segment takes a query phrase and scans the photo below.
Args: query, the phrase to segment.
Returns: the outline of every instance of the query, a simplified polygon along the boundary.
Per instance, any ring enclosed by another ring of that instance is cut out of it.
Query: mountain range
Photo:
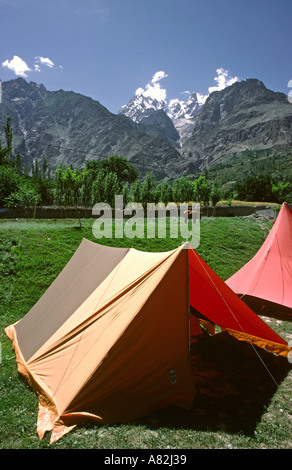
[[[164,116],[165,123],[168,123],[166,137],[177,147],[182,148],[187,139],[191,136],[195,125],[196,119],[203,104],[199,99],[197,93],[192,93],[186,101],[175,99],[172,100],[168,103],[163,100],[159,101],[143,94],[144,93],[137,93],[129,102],[129,103],[121,107],[119,114],[125,115],[132,119],[133,121],[144,124],[149,122],[149,118],[153,120],[155,112],[159,113],[161,117]]]
[[[262,82],[256,79],[248,79],[234,84],[222,90],[211,93],[203,102],[196,93],[191,94],[187,101],[172,100],[168,105],[165,101],[159,101],[137,94],[115,115],[95,99],[70,91],[49,91],[42,85],[27,81],[23,78],[19,78],[2,83],[2,102],[0,106],[0,129],[4,127],[7,117],[11,115],[12,121],[14,150],[19,152],[25,164],[30,169],[34,160],[41,162],[45,157],[53,171],[60,162],[75,167],[83,167],[86,160],[103,158],[113,155],[123,156],[133,164],[142,178],[150,170],[159,179],[175,178],[184,174],[196,174],[205,167],[210,167],[223,162],[247,149],[265,149],[272,150],[291,149],[292,141],[292,106],[285,94],[268,90]]]

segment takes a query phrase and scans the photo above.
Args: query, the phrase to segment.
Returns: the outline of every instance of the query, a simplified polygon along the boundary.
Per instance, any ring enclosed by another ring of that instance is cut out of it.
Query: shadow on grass
[[[220,333],[214,336],[201,338],[192,348],[192,366],[197,392],[191,409],[185,412],[174,407],[157,412],[138,422],[149,427],[187,428],[199,431],[206,431],[236,433],[242,432],[247,435],[253,435],[256,426],[269,405],[273,396],[291,368],[287,358],[278,356],[244,342],[236,340],[227,333]]]

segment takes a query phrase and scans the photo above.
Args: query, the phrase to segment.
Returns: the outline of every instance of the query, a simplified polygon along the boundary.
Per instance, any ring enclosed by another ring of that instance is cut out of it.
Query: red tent
[[[219,326],[222,330],[226,330],[238,339],[250,342],[278,354],[286,355],[288,350],[286,342],[246,305],[207,264],[198,254],[195,250],[189,248],[189,254],[188,258],[189,268],[189,298],[191,318],[190,332],[192,336],[195,326],[194,318],[199,318],[203,326],[210,326],[210,322],[214,325]]]
[[[226,284],[237,294],[255,311],[260,314],[287,320],[292,320],[292,212],[288,205],[284,203],[274,224],[268,236],[262,246],[253,258],[237,272],[225,282]]]

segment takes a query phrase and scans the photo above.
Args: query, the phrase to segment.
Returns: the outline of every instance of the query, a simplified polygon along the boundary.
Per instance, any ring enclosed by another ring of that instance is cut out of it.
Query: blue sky
[[[0,0],[0,77],[3,82],[23,75],[26,80],[44,84],[50,90],[73,90],[97,100],[114,114],[132,98],[137,89],[147,90],[168,101],[176,98],[185,100],[186,92],[197,92],[203,95],[209,94],[209,87],[223,87],[234,81],[249,78],[259,78],[271,90],[289,93],[288,83],[292,78],[292,0],[286,0],[75,0]]]

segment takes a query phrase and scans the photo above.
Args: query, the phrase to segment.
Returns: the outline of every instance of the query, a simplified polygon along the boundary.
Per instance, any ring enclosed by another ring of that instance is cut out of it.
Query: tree
[[[63,164],[59,164],[56,170],[55,171],[54,185],[55,191],[55,202],[60,206],[64,205],[64,185],[63,174],[64,168]]]
[[[3,164],[7,163],[6,156],[6,147],[4,147],[2,146],[2,142],[0,138],[0,166],[5,165]]]
[[[43,177],[42,174],[39,174],[38,178],[34,179],[34,185],[37,191],[37,192],[40,196],[40,203],[45,204],[51,205],[54,201],[53,183],[50,179],[46,178]]]
[[[280,203],[287,202],[286,200],[289,194],[292,190],[292,185],[288,182],[278,181],[276,182],[272,182],[272,192],[274,196],[275,200],[275,202]]]
[[[153,174],[148,172],[141,186],[141,202],[144,209],[146,208],[147,204],[153,202],[154,198],[153,192],[155,187],[155,178]]]
[[[64,190],[64,197],[65,205],[70,206],[74,206],[77,214],[78,214],[79,226],[81,228],[80,210],[78,209],[78,205],[80,201],[80,180],[81,178],[80,171],[76,170],[74,171],[72,167],[68,167],[63,174]]]
[[[16,155],[15,166],[17,173],[21,174],[21,157],[19,151],[18,151]]]
[[[180,177],[174,181],[172,190],[173,194],[173,198],[175,202],[179,203],[187,202],[187,203],[193,200],[193,183],[188,179],[184,177]]]
[[[272,202],[274,197],[272,190],[271,178],[270,174],[266,173],[252,173],[247,176],[237,181],[235,187],[238,199],[243,200],[256,202]]]
[[[104,195],[104,201],[101,201],[109,204],[113,209],[115,202],[115,196],[119,194],[120,187],[118,178],[116,173],[110,172],[108,173],[107,173],[104,179],[103,187]]]
[[[85,169],[82,170],[83,176],[82,189],[81,191],[83,200],[87,202],[90,198],[93,205],[99,202],[111,201],[113,204],[113,191],[116,194],[124,194],[124,198],[127,192],[130,198],[129,191],[125,189],[131,184],[138,178],[138,174],[132,165],[123,157],[116,156],[112,156],[104,160],[90,160],[86,162]],[[112,189],[110,187],[110,181],[114,185]]]
[[[172,190],[173,200],[178,203],[187,202],[192,201],[193,197],[193,190],[191,181],[184,177],[181,177],[176,179],[173,183]]]
[[[41,170],[40,169],[38,161],[34,159],[32,166],[32,180],[37,191],[40,196],[40,203],[47,204],[51,205],[53,203],[54,199],[53,187],[54,185],[49,177],[49,173],[50,169],[45,158],[42,163]]]
[[[92,184],[91,195],[91,200],[93,205],[102,202],[104,202],[104,177],[105,177],[104,173],[101,169],[97,174],[96,178],[93,182]]]
[[[172,191],[173,195],[174,202],[179,203],[181,201],[180,186],[179,179],[176,179],[173,183]]]
[[[80,179],[80,202],[85,208],[89,207],[92,201],[92,182],[93,184],[91,172],[87,169],[85,169],[81,172]]]
[[[13,206],[16,207],[24,208],[26,216],[28,217],[28,209],[36,204],[40,201],[40,195],[38,195],[35,187],[27,181],[22,180],[19,186],[16,191],[11,193],[6,199],[6,205],[9,207]]]
[[[46,173],[48,172],[49,174],[49,166],[46,158],[44,158],[42,164],[42,169],[43,177],[50,176]]]
[[[15,171],[15,169],[8,165],[0,165],[0,206],[3,206],[7,201],[7,199],[11,193],[15,193],[18,189],[21,179],[20,175]]]
[[[163,182],[159,183],[158,183],[154,191],[154,202],[156,203],[161,202],[165,204],[166,206],[172,199],[172,189],[169,183]]]
[[[129,193],[129,198],[130,202],[135,202],[140,203],[141,201],[141,192],[142,188],[141,187],[141,183],[139,179],[137,178],[133,183],[131,186]]]
[[[101,168],[105,170],[106,173],[115,173],[119,182],[121,186],[125,183],[130,183],[134,182],[137,178],[138,174],[133,165],[126,160],[126,158],[119,156],[111,156],[105,160],[101,162]]]
[[[210,201],[211,189],[210,185],[207,180],[205,175],[201,175],[194,181],[193,186],[195,200],[201,204],[208,207]]]
[[[122,187],[121,194],[123,198],[123,207],[125,207],[130,201],[130,188],[128,182],[124,183]]]
[[[64,205],[67,207],[74,206],[78,216],[80,229],[81,225],[80,212],[78,208],[78,205],[80,201],[81,174],[79,170],[74,171],[71,167],[64,168],[64,167],[61,163],[57,168],[55,172],[55,200],[60,206]]]
[[[66,206],[74,206],[77,208],[80,198],[80,173],[78,170],[74,171],[71,167],[67,167],[63,173],[63,180],[64,198],[64,202]]]
[[[170,202],[171,202],[173,197],[171,185],[165,182],[161,185],[160,197],[162,202],[166,205]]]
[[[125,182],[130,184],[134,182],[138,178],[138,174],[133,165],[126,160],[126,158],[119,156],[111,156],[104,160],[91,160],[86,162],[85,169],[91,172],[93,176],[93,180],[95,179],[99,171],[103,171],[105,175],[109,173],[116,173],[120,187],[121,189]]]
[[[34,178],[38,176],[38,162],[37,160],[33,160],[31,168],[32,177]]]
[[[213,207],[213,216],[215,213],[215,209],[218,202],[220,201],[221,197],[222,194],[220,185],[218,180],[216,179],[215,179],[212,184],[211,188],[210,193],[211,202]]]

